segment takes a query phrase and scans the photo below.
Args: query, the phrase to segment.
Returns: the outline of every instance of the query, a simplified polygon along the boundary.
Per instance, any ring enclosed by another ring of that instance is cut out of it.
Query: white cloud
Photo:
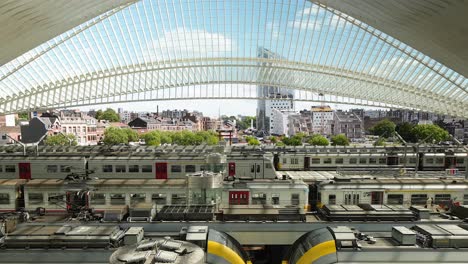
[[[178,28],[171,31],[166,31],[160,38],[147,42],[145,55],[153,60],[163,60],[179,58],[215,57],[221,57],[235,50],[234,41],[230,38],[222,34],[209,32],[205,30],[190,30],[183,28]]]

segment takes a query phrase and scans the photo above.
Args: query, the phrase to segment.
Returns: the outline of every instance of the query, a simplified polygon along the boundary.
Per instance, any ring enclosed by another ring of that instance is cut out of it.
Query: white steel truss
[[[295,96],[290,100],[318,101],[375,106],[414,109],[468,118],[468,81],[465,77],[401,42],[351,17],[322,5],[300,0],[143,0],[135,4],[110,11],[45,43],[0,67],[0,113],[8,113],[36,109],[56,108],[116,102],[185,99],[266,99],[256,93],[255,85],[296,89]],[[272,52],[273,56],[263,56],[265,51]]]

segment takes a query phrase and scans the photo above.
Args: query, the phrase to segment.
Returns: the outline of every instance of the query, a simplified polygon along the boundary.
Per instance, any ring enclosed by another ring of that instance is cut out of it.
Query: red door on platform
[[[31,179],[31,172],[30,163],[20,163],[18,164],[19,170],[19,178],[22,179]]]
[[[167,179],[168,174],[167,171],[167,163],[163,162],[159,163],[156,163],[155,166],[155,173],[156,179]]]
[[[249,191],[230,191],[229,194],[229,204],[232,205],[248,205],[249,203]]]
[[[236,172],[236,167],[234,162],[230,162],[228,165],[228,176],[235,176]]]

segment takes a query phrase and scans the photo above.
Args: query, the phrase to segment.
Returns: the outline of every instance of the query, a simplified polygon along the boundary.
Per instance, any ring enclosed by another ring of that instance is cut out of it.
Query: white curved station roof
[[[431,34],[422,30],[421,23],[433,23],[441,20],[451,24],[462,19],[456,10],[463,10],[467,4],[462,1],[452,1],[455,6],[443,4],[430,6],[432,14],[427,9],[429,4],[405,5],[405,1],[374,1],[384,5],[391,2],[399,7],[380,15],[377,4],[362,0],[362,11],[340,3],[345,1],[322,1],[318,4],[303,0],[204,0],[144,0],[133,3],[129,1],[5,1],[0,6],[0,31],[2,38],[0,53],[0,113],[105,103],[150,100],[224,98],[257,99],[256,85],[296,89],[294,100],[319,101],[422,110],[468,118],[468,81],[463,74],[466,70],[465,48],[460,48],[460,42],[466,42],[466,35],[446,41],[443,36],[455,36],[451,31],[464,31],[467,24]],[[397,12],[406,8],[414,15],[414,19]],[[444,12],[448,9],[453,17],[445,17]],[[353,14],[359,20],[337,10]],[[391,29],[396,22],[401,27]],[[438,14],[438,19],[430,19]]]

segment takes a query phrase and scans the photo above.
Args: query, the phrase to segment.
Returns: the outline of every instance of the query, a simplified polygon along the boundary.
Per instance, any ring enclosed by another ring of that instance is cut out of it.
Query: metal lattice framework
[[[0,112],[8,113],[34,109],[56,108],[106,103],[150,100],[226,98],[231,99],[257,99],[256,85],[296,89],[294,100],[319,101],[375,106],[408,108],[468,118],[468,82],[465,77],[401,42],[351,17],[322,5],[307,1],[291,0],[172,0],[156,1],[144,0],[131,5],[122,6],[93,19],[43,44],[0,67]],[[275,56],[263,56],[266,50]]]

